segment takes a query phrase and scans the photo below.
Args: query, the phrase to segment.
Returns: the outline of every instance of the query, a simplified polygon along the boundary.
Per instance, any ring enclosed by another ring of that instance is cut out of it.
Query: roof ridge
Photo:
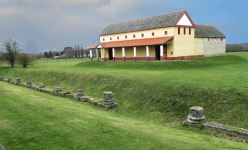
[[[126,22],[137,20],[147,18],[158,16],[169,14],[176,13],[184,11],[184,12],[187,10],[182,10],[180,11],[172,12],[158,15],[150,16],[141,18],[135,19],[124,21],[113,23],[112,23],[108,25],[115,24]]]
[[[215,25],[210,25],[200,24],[196,24],[194,25],[198,25],[209,26],[213,26]]]

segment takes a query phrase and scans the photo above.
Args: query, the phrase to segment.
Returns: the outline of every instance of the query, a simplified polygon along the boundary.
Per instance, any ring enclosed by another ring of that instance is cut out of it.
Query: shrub
[[[26,53],[19,53],[17,56],[17,64],[21,65],[25,68],[29,65],[33,65],[34,63],[35,58],[33,56]]]

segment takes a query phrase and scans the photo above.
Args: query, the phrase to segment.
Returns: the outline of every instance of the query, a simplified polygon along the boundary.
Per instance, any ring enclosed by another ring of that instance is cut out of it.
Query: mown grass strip
[[[57,97],[22,87],[2,82],[0,82],[0,90],[1,96],[0,101],[1,105],[0,114],[0,121],[3,125],[0,129],[0,140],[6,149],[223,149],[248,148],[246,144],[234,142],[181,130],[171,126],[163,126],[132,118],[122,116],[112,111],[104,111],[86,103],[82,103],[63,98]]]

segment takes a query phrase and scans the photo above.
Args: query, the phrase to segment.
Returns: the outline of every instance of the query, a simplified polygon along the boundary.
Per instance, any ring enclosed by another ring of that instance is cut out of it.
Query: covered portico
[[[98,50],[101,50],[102,57],[101,58],[102,61],[152,61],[159,60],[161,61],[166,60],[168,51],[168,46],[166,45],[170,45],[173,43],[168,41],[174,38],[172,37],[174,36],[170,36],[168,37],[151,38],[132,40],[119,41],[111,42],[103,42],[90,47],[90,49],[97,49],[97,54],[99,53]],[[97,55],[97,56],[99,60],[99,55]]]

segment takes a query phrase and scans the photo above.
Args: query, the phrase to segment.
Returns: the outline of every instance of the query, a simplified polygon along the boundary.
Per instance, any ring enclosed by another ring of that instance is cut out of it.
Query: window
[[[184,26],[184,36],[186,33],[186,28]]]
[[[153,31],[152,34],[153,37],[155,35]]]
[[[135,35],[133,35],[133,38],[135,38]]]
[[[221,42],[223,40],[221,37]]]
[[[180,27],[178,27],[178,35],[180,35]]]
[[[112,37],[110,37],[110,40],[112,40]]]
[[[165,35],[167,35],[167,31],[165,31]]]
[[[119,36],[117,36],[118,41],[119,40]]]
[[[127,35],[126,34],[125,39],[127,39]]]
[[[144,34],[141,34],[141,37],[144,37]]]
[[[105,41],[105,38],[103,38],[103,41]]]
[[[189,28],[189,35],[191,35],[191,28]]]
[[[208,41],[210,41],[210,38],[208,38]]]
[[[214,38],[214,41],[216,41],[216,38]]]

